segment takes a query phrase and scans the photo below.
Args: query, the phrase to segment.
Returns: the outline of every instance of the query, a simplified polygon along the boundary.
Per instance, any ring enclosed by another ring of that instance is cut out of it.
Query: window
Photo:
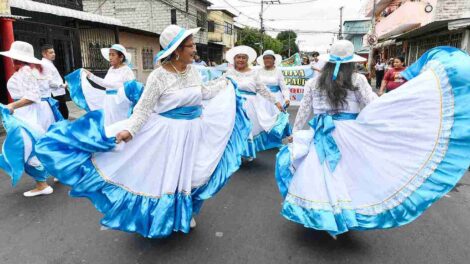
[[[149,70],[153,69],[153,49],[151,48],[143,48],[142,51],[142,57],[143,69],[145,70]]]
[[[213,21],[208,21],[208,32],[215,32],[215,22]]]
[[[227,22],[225,22],[224,29],[224,33],[230,35],[232,35],[233,27],[233,25]]]
[[[171,9],[171,24],[177,24],[177,22],[176,9]]]
[[[129,66],[132,68],[130,69],[135,69],[139,66],[138,65],[136,57],[137,59],[137,52],[136,48],[128,47],[127,46],[126,50],[131,56],[131,62]]]
[[[197,11],[197,27],[206,28],[207,24],[207,14],[203,12],[199,11]]]

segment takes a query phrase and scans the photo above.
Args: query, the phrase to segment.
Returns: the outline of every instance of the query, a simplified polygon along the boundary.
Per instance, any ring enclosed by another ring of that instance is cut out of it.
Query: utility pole
[[[263,0],[261,2],[261,8],[259,16],[260,16],[260,28],[261,38],[260,42],[261,44],[260,49],[260,53],[261,55],[264,49],[264,32],[265,32],[263,16],[264,10],[264,4],[268,4],[266,5],[273,4],[280,4],[280,0],[273,0],[269,1]]]
[[[288,34],[288,47],[289,45],[288,54],[288,58],[292,57],[291,56],[291,31],[289,31]]]
[[[373,0],[373,10],[371,20],[371,37],[368,38],[369,49],[368,62],[368,70],[370,74],[372,71],[372,59],[374,52],[374,48],[375,44],[373,40],[376,38],[376,17],[375,19],[376,13],[376,0]]]
[[[343,9],[344,7],[342,6],[339,8],[340,12],[340,21],[339,30],[338,39],[343,39],[342,34],[342,28],[343,24],[342,19]]]

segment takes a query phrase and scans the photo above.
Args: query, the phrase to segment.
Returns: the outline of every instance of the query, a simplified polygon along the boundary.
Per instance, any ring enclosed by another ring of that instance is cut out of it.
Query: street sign
[[[372,34],[373,35],[368,35],[367,40],[369,44],[369,45],[373,45],[377,44],[378,39],[376,35]]]

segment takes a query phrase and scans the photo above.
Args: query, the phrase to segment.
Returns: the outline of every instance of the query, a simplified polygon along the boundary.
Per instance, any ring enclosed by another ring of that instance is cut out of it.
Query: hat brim
[[[199,33],[200,28],[193,28],[195,29],[190,29],[186,30],[180,39],[177,41],[163,53],[160,57],[156,58],[156,60],[161,60],[167,57],[173,53],[178,47],[188,36],[196,34],[198,31]]]
[[[353,54],[353,58],[347,61],[342,61],[342,63],[357,62],[364,62],[368,60],[364,58],[355,54]],[[330,54],[321,54],[318,58],[319,60],[327,62],[330,62]]]
[[[262,66],[264,66],[264,56],[274,56],[275,59],[274,64],[275,66],[279,66],[281,64],[282,60],[282,56],[278,54],[270,55],[272,54],[265,54],[267,55],[262,55],[257,58],[257,63]]]
[[[250,64],[252,63],[256,60],[257,56],[256,51],[252,48],[251,47],[242,45],[243,46],[237,46],[233,48],[230,49],[226,54],[226,59],[229,63],[233,65],[234,63],[234,58],[235,56],[240,54],[244,54],[248,56],[248,64]]]
[[[109,51],[113,48],[102,48],[101,51],[102,56],[108,61],[109,61]],[[131,63],[132,59],[132,55],[130,53],[126,52],[119,51],[122,52],[123,53],[125,58],[124,63],[128,63],[127,64]],[[114,48],[113,50],[115,50]],[[120,50],[116,50],[118,51]]]
[[[41,64],[42,62],[42,61],[34,57],[27,56],[22,54],[20,54],[10,51],[6,51],[4,52],[0,52],[0,55],[6,56],[16,60],[28,63],[37,64]]]

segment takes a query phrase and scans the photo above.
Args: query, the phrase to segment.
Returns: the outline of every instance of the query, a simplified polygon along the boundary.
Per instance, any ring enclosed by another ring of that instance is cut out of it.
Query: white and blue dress
[[[286,136],[286,132],[289,128],[288,118],[287,114],[282,114],[278,111],[273,113],[271,105],[275,107],[275,102],[283,102],[277,100],[276,96],[271,93],[261,80],[257,70],[252,69],[246,72],[240,72],[234,69],[229,69],[225,75],[233,79],[237,84],[239,91],[246,99],[244,107],[251,122],[253,127],[249,138],[247,142],[247,147],[243,157],[250,158],[256,158],[256,153],[262,151],[275,148],[282,146],[282,139]]]
[[[448,47],[438,47],[430,50],[401,74],[409,81],[399,88],[379,98],[374,95],[364,76],[355,74],[353,79],[358,91],[348,93],[346,106],[338,112],[334,112],[314,80],[308,85],[294,126],[293,143],[281,149],[277,157],[276,178],[283,198],[282,215],[288,219],[310,228],[327,231],[334,235],[353,230],[381,229],[402,226],[416,219],[433,203],[453,188],[470,165],[470,74],[470,57],[459,49]],[[307,121],[310,128],[302,131],[303,126]]]
[[[128,118],[137,102],[143,90],[143,85],[135,80],[134,74],[131,68],[126,65],[117,68],[111,67],[108,71],[104,79],[92,74],[88,80],[86,72],[81,69],[76,70],[65,77],[70,90],[71,97],[75,104],[86,111],[91,111],[103,109],[105,116],[105,124],[109,125]],[[95,87],[89,80],[100,87]]]
[[[145,237],[154,238],[169,236],[173,231],[189,232],[191,215],[198,212],[204,200],[213,196],[226,184],[230,177],[241,165],[241,156],[251,129],[251,125],[242,107],[243,99],[233,85],[224,78],[203,86],[198,72],[193,66],[189,66],[188,74],[184,75],[172,73],[161,67],[152,72],[143,93],[130,118],[116,123],[110,126],[105,126],[102,111],[91,111],[71,124],[64,123],[49,131],[37,144],[38,156],[48,170],[62,182],[72,187],[71,196],[89,198],[98,210],[104,215],[101,224],[109,228],[138,233]],[[123,130],[127,130],[133,135],[133,139],[127,143],[116,146],[114,135]]]
[[[49,128],[53,124],[57,121],[64,120],[58,109],[57,101],[50,97],[50,89],[45,90],[41,90],[39,83],[40,73],[36,70],[26,65],[21,68],[11,76],[7,83],[7,88],[10,95],[15,102],[21,99],[27,99],[33,103],[17,109],[11,115],[7,107],[0,104],[1,117],[3,125],[7,134],[2,147],[2,154],[0,154],[0,168],[6,172],[12,179],[12,185],[15,186],[20,180],[23,173],[25,172],[31,176],[37,181],[42,182],[46,181],[48,174],[43,167],[35,155],[35,143]]]

